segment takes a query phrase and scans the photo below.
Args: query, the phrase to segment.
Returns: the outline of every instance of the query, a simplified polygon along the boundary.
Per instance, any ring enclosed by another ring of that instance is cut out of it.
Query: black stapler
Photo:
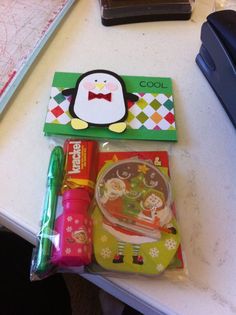
[[[199,53],[196,58],[196,62],[214,90],[220,101],[224,107],[233,124],[236,129],[236,11],[230,10],[224,10],[222,11],[214,12],[207,17],[207,21],[202,25],[201,36],[202,44]]]

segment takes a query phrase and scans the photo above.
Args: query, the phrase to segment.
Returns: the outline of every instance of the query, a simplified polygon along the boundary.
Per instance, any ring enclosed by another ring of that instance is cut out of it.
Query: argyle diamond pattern
[[[138,101],[130,104],[128,112],[127,122],[127,126],[132,129],[137,129],[144,128],[150,130],[175,130],[175,120],[173,99],[172,95],[168,96],[162,93],[158,94],[150,93],[132,93],[139,97]],[[52,87],[50,99],[46,119],[46,123],[58,124],[62,124],[64,125],[69,123],[71,119],[69,112],[70,97],[66,97],[60,92],[63,90],[56,87]]]
[[[174,107],[172,94],[171,97],[161,93],[160,94],[144,93],[146,94],[140,93],[134,93],[140,98],[137,102],[130,106],[128,114],[127,124],[130,128],[135,129],[139,129],[143,127],[150,130],[172,130],[176,129],[175,124]]]

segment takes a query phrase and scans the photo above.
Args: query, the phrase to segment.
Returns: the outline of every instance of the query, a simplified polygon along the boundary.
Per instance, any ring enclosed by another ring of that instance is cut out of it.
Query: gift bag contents
[[[65,173],[62,190],[64,191],[70,189],[78,188],[82,188],[86,190],[91,197],[93,197],[94,191],[97,175],[97,165],[98,147],[98,143],[94,141],[78,140],[67,140],[64,145],[65,157]]]
[[[159,274],[171,263],[179,248],[180,240],[175,218],[172,209],[171,190],[168,175],[167,152],[161,152],[160,156],[157,152],[140,152],[142,155],[142,159],[137,157],[137,151],[132,154],[123,152],[115,154],[115,159],[109,161],[106,152],[101,162],[102,166],[97,180],[96,191],[96,197],[97,205],[93,211],[94,233],[93,241],[95,258],[98,264],[107,270],[119,271],[143,274]],[[154,165],[155,161],[163,165],[160,167]],[[125,158],[128,154],[129,158]]]
[[[62,199],[63,213],[56,218],[55,227],[55,232],[58,237],[58,242],[54,244],[54,248],[52,258],[53,263],[60,266],[80,266],[89,264],[91,262],[92,248],[92,222],[88,212],[93,194],[96,178],[96,172],[97,168],[92,158],[97,155],[97,143],[92,141],[87,141],[67,140],[64,145],[65,157],[65,172],[62,187]]]
[[[58,270],[68,270],[87,265],[89,271],[95,265],[105,271],[127,272],[136,274],[155,275],[160,273],[170,266],[182,266],[180,239],[173,208],[171,189],[169,178],[168,157],[167,152],[99,152],[98,143],[94,141],[71,139],[65,141],[64,148],[56,147],[52,152],[48,172],[47,190],[42,217],[41,227],[38,237],[38,243],[32,263],[32,272],[42,278]]]
[[[116,163],[106,170],[99,179],[97,186],[97,193],[96,198],[99,206],[104,216],[114,224],[120,225],[132,230],[140,232],[155,238],[160,238],[160,231],[170,232],[170,230],[165,225],[171,221],[172,215],[170,204],[170,191],[169,184],[160,171],[149,162],[138,160],[127,160]]]
[[[98,148],[98,143],[93,141],[73,140],[67,140],[64,145],[64,150],[60,147],[56,147],[52,152],[49,166],[48,177],[48,187],[54,187],[54,190],[47,189],[43,212],[40,232],[38,238],[38,244],[36,250],[36,259],[33,259],[32,272],[40,277],[45,277],[53,268],[62,267],[77,267],[86,265],[90,263],[92,254],[92,222],[91,217],[88,212],[93,196],[97,173],[96,159]],[[57,154],[55,160],[55,151]],[[61,173],[61,181],[59,178]]]
[[[60,192],[62,179],[63,178],[64,156],[63,149],[58,146],[53,149],[51,154],[47,174],[46,193],[43,208],[40,231],[38,235],[38,242],[35,257],[33,257],[33,271],[37,271],[37,274],[44,274],[44,272],[52,267],[50,260],[52,250],[54,234],[54,223],[56,215],[58,196]]]
[[[80,266],[89,264],[91,262],[92,248],[92,221],[88,214],[88,210],[90,205],[91,200],[87,191],[82,188],[76,188],[64,192],[62,198],[63,212],[57,219],[55,223],[55,231],[58,236],[58,242],[54,242],[54,248],[51,261],[58,266]]]

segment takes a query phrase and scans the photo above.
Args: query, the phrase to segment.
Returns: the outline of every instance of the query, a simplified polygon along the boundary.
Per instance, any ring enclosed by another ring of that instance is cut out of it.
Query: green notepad
[[[170,78],[132,76],[120,75],[124,82],[127,92],[138,96],[138,101],[128,101],[128,114],[126,120],[127,127],[125,131],[121,133],[112,132],[105,126],[90,126],[86,129],[78,130],[73,129],[71,125],[72,116],[69,112],[69,107],[72,96],[66,96],[62,94],[63,90],[74,88],[81,74],[75,73],[56,72],[54,76],[47,112],[46,119],[44,126],[44,131],[45,135],[55,135],[76,136],[85,138],[108,139],[121,139],[152,140],[177,141],[177,137],[172,86],[172,82]]]

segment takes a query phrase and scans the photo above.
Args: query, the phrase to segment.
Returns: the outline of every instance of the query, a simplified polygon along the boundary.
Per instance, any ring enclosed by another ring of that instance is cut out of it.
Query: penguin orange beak
[[[105,86],[105,84],[103,83],[96,83],[95,86],[97,89],[102,90]]]

